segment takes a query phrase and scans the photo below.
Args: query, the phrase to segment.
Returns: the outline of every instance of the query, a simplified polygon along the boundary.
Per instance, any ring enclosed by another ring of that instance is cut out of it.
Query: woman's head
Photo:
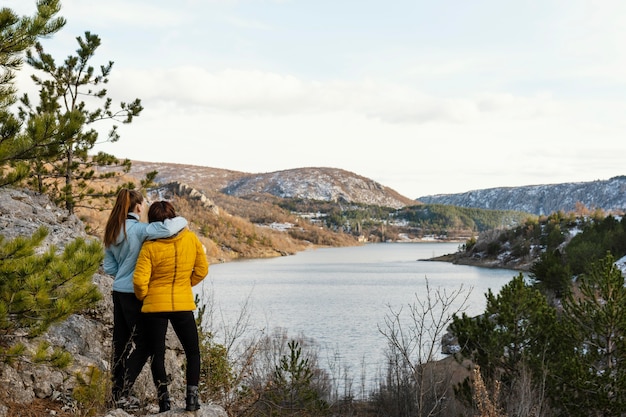
[[[127,217],[130,212],[138,212],[143,202],[143,196],[140,191],[124,188],[119,190],[115,203],[105,227],[104,242],[107,247],[115,243],[121,230],[126,234],[125,223]]]
[[[122,188],[118,192],[114,206],[112,210],[111,217],[118,213],[125,218],[128,213],[135,211],[135,210],[139,204],[140,207],[144,200],[143,195],[139,191],[126,188]]]
[[[160,221],[162,221],[176,217],[176,213],[174,208],[172,204],[166,201],[158,201],[151,204],[148,213],[148,219],[150,223]]]

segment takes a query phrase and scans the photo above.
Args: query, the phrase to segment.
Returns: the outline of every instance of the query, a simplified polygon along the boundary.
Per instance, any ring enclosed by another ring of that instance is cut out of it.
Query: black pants
[[[187,385],[198,386],[200,375],[200,356],[198,332],[194,316],[192,311],[180,311],[175,312],[144,313],[144,322],[147,335],[147,339],[153,353],[152,365],[153,377],[157,387],[167,383],[167,376],[165,366],[165,350],[166,334],[169,322],[172,326],[185,352],[187,362],[186,373],[186,379]]]
[[[142,303],[136,298],[134,293],[123,293],[115,291],[112,294],[114,307],[112,372],[113,380],[113,396],[115,400],[123,396],[129,395],[130,390],[151,353],[146,339],[144,321],[141,311]],[[154,366],[152,366],[152,372],[154,380]]]

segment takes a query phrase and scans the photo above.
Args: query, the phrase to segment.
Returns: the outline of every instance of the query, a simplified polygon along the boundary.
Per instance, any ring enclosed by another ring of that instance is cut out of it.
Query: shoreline
[[[462,253],[458,252],[456,253],[448,254],[426,259],[421,259],[421,261],[446,262],[458,265],[472,266],[496,269],[501,269],[514,270],[524,272],[528,272],[534,261],[522,261],[506,263],[497,258],[488,259],[465,256]]]

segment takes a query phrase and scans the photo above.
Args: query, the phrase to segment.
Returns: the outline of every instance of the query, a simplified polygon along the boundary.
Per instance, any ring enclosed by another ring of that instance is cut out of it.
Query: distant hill
[[[280,198],[312,200],[339,203],[353,203],[398,208],[420,204],[414,200],[404,196],[392,189],[372,180],[342,169],[322,167],[301,168],[265,173],[257,173],[253,174],[199,166],[164,163],[153,163],[133,161],[131,173],[137,175],[144,175],[148,172],[155,170],[159,172],[156,181],[164,183],[175,181],[184,182],[206,193],[217,192],[236,197],[245,198],[268,195]]]
[[[265,193],[282,198],[292,198],[325,201],[341,203],[357,203],[395,208],[418,204],[417,202],[401,195],[395,191],[372,180],[344,170],[332,168],[300,168],[263,174],[249,175],[232,182],[222,190],[226,194],[241,197]]]
[[[601,209],[609,212],[626,210],[626,176],[618,176],[607,180],[600,180],[589,182],[584,182],[492,188],[477,190],[454,194],[442,194],[419,197],[417,200],[425,204],[440,204],[496,210],[510,210],[531,213],[537,215],[546,215],[560,210],[566,212],[574,211],[579,203],[590,209]]]

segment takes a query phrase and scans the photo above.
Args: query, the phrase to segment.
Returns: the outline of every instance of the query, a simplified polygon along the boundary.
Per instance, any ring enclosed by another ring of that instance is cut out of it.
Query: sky
[[[120,141],[100,144],[95,149],[133,160],[192,164],[258,174],[308,166],[341,168],[376,181],[410,198],[488,188],[601,180],[626,173],[626,1],[530,0],[513,1],[491,0],[177,0],[62,0],[62,14],[68,25],[42,45],[60,63],[77,49],[76,38],[88,30],[103,39],[92,62],[95,67],[114,61],[107,91],[115,103],[141,98],[145,110],[132,124],[120,126]],[[2,5],[22,15],[33,15],[36,0],[2,0]],[[21,92],[33,88],[24,67],[17,81]]]

